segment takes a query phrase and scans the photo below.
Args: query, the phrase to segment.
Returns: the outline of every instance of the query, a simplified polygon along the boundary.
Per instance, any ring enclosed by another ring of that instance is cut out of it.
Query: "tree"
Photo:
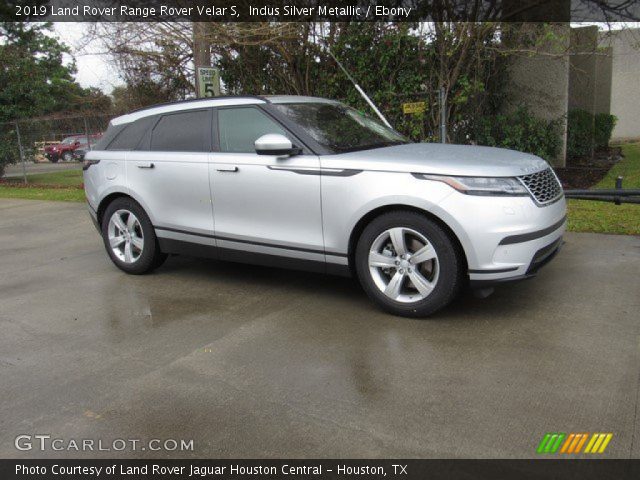
[[[74,81],[75,66],[73,62],[65,65],[63,55],[69,53],[69,48],[50,35],[52,27],[50,23],[0,22],[0,111],[0,177],[5,165],[14,161],[18,158],[17,146],[12,121],[60,111],[81,110],[91,106],[92,112],[97,108],[105,109],[110,107],[110,100],[102,93],[93,89],[84,89]]]
[[[145,23],[110,22],[92,24],[87,31],[87,42],[98,42],[108,54],[117,73],[125,81],[125,87],[114,92],[116,102],[125,97],[139,107],[157,103],[183,99],[195,96],[195,77],[193,47],[193,23],[183,22],[159,22]],[[292,31],[299,29],[299,24],[280,23],[256,23],[205,23],[200,25],[199,36],[210,45],[210,52],[216,59],[233,44],[239,48],[261,45],[268,45],[286,39],[293,38]]]

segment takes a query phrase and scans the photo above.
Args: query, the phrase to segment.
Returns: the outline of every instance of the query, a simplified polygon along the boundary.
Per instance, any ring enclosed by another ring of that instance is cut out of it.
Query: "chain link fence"
[[[87,150],[96,142],[106,129],[113,114],[103,114],[91,115],[79,114],[73,115],[43,117],[7,122],[0,124],[0,175],[1,177],[5,166],[12,164],[22,164],[24,179],[26,183],[26,163],[41,162],[75,161],[72,152],[80,148]]]

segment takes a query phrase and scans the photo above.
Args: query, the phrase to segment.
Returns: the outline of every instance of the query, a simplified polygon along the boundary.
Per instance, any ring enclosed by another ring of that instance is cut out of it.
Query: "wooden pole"
[[[200,88],[198,76],[198,67],[211,67],[211,60],[209,44],[207,38],[207,23],[201,22],[193,22],[193,52],[195,72],[195,77],[196,81],[195,85],[196,89],[196,96],[199,96]]]

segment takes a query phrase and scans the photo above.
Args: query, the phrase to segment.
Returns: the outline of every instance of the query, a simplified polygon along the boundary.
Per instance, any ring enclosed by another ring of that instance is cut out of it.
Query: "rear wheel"
[[[410,317],[422,317],[430,315],[450,303],[459,291],[463,281],[463,260],[453,240],[442,227],[425,216],[414,212],[397,211],[384,214],[372,221],[364,230],[359,239],[356,249],[356,268],[359,279],[367,295],[383,309],[393,314]]]
[[[146,273],[160,266],[168,256],[160,251],[152,224],[143,208],[134,200],[127,198],[116,198],[107,208],[104,214],[102,224],[102,234],[106,250],[114,264],[127,273],[136,274]]]

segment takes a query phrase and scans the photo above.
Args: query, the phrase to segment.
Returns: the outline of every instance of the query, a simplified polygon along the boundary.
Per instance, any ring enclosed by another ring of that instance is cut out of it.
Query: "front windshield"
[[[62,140],[61,144],[65,145],[69,145],[74,143],[76,141],[76,137],[68,137],[63,140]]]
[[[281,112],[295,123],[320,144],[335,153],[369,149],[407,143],[407,139],[388,127],[350,107],[337,103],[288,103],[273,105]]]

